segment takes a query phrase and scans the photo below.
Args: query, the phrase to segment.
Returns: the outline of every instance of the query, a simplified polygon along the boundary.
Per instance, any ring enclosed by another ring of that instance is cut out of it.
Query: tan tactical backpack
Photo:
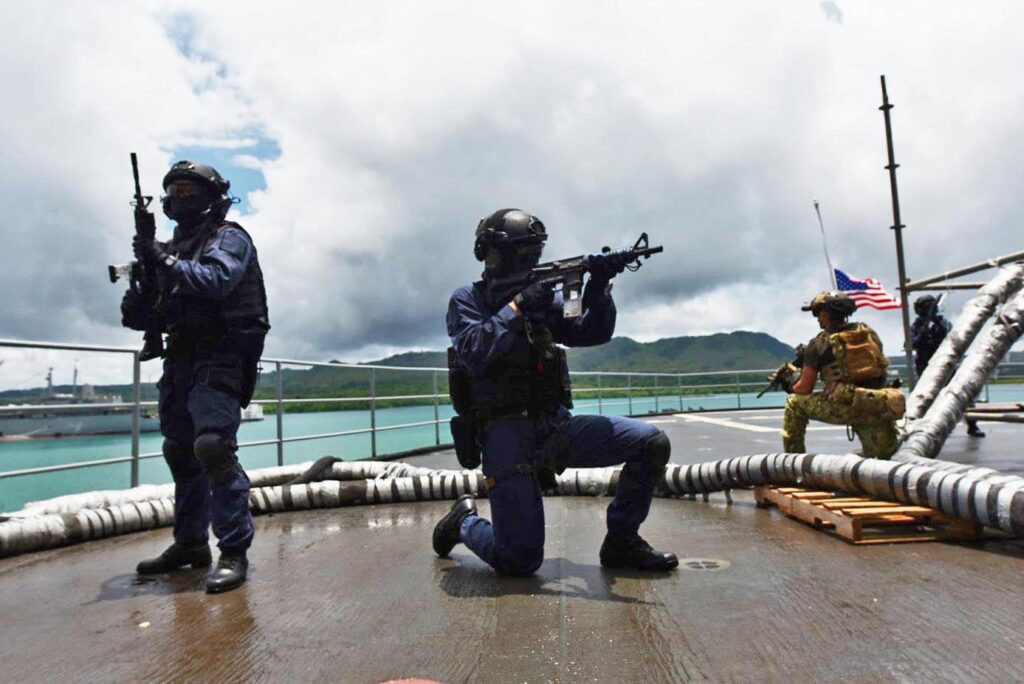
[[[873,331],[865,324],[857,323],[854,328],[832,334],[830,339],[834,352],[841,382],[848,382],[856,385],[867,381],[876,380],[885,376],[889,363],[882,350]]]

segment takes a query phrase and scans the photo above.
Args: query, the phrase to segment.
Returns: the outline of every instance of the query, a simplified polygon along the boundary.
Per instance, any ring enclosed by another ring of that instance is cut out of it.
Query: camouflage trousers
[[[808,423],[812,419],[838,425],[850,425],[860,440],[863,447],[863,456],[888,460],[898,449],[898,437],[895,420],[880,420],[871,416],[854,415],[852,391],[840,391],[831,397],[826,397],[824,393],[815,393],[807,395],[790,394],[786,402],[782,434],[785,452],[802,453],[806,451],[805,436]]]

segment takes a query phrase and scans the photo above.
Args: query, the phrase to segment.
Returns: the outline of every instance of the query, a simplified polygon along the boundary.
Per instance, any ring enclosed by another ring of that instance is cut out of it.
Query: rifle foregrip
[[[140,211],[136,210],[135,225],[136,234],[144,238],[155,238],[155,219],[152,213],[144,210]]]

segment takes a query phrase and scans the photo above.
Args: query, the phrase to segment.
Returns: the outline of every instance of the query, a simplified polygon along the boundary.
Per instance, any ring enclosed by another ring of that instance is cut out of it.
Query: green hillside
[[[569,353],[571,368],[580,371],[614,371],[695,372],[725,370],[743,370],[773,368],[793,357],[793,348],[765,333],[740,331],[702,336],[668,338],[649,343],[639,343],[629,338],[615,338],[601,347],[572,349]]]
[[[718,370],[739,371],[772,368],[792,358],[793,348],[766,334],[742,331],[704,336],[670,338],[643,344],[626,337],[614,339],[600,347],[568,349],[570,367],[575,371],[687,373]],[[285,397],[325,398],[368,396],[371,373],[369,369],[315,367],[310,369],[286,369],[282,371],[282,384]],[[399,396],[431,394],[433,390],[433,376],[422,372],[378,369],[373,374],[378,396]],[[398,354],[368,364],[381,366],[446,368],[446,352],[421,351]],[[606,390],[622,387],[647,388],[646,393],[673,393],[665,387],[676,383],[672,380],[635,376],[631,378],[604,378],[601,383]],[[275,397],[276,373],[272,371],[262,374],[258,394],[259,398]],[[720,384],[734,386],[736,375],[731,373],[720,378],[702,378],[684,380],[683,384]],[[288,406],[286,410],[322,410],[339,407],[336,403],[315,403]],[[573,382],[577,388],[597,387],[597,378],[578,375]],[[447,392],[447,373],[437,372],[438,391]],[[378,406],[418,403],[404,400],[378,400]],[[761,381],[764,373],[740,374],[743,381]],[[345,407],[366,408],[366,402],[346,402]],[[656,381],[661,389],[655,390]]]

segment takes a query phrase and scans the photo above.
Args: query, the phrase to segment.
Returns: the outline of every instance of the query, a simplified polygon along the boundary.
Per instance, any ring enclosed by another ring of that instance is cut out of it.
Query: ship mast
[[[896,176],[896,170],[899,165],[895,163],[891,124],[890,111],[893,107],[889,102],[886,87],[885,76],[881,75],[881,82],[883,104],[879,109],[883,112],[885,125],[888,160],[888,164],[885,168],[889,171],[893,214],[893,224],[891,228],[895,234],[902,319],[904,331],[904,350],[906,355],[908,384],[911,388],[915,383],[916,377],[911,344],[911,330],[908,307],[908,292],[907,287],[908,279],[906,274],[902,234],[903,225],[901,219]]]

